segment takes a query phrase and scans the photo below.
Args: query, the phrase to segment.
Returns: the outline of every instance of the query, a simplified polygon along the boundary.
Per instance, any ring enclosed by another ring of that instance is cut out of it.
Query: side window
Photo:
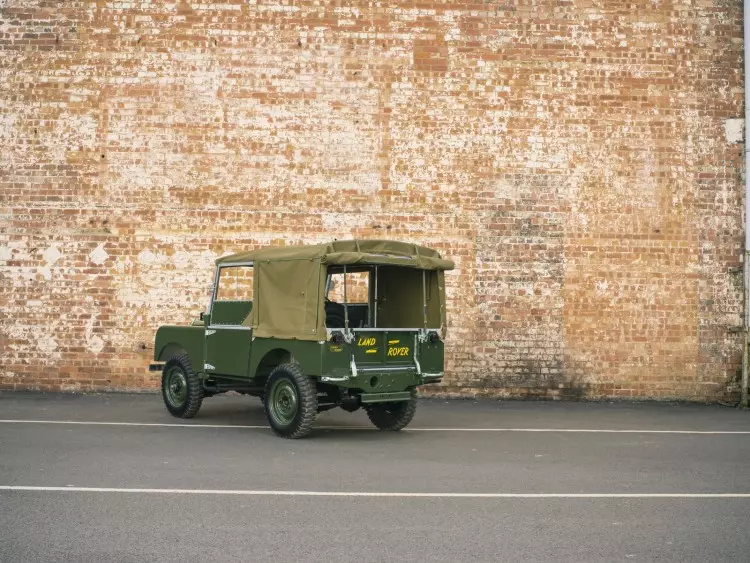
[[[220,269],[216,301],[252,301],[253,297],[253,266],[237,266],[235,267],[225,267]]]
[[[343,304],[345,302],[344,295],[344,284],[346,284],[346,302],[349,304],[367,304],[369,301],[369,272],[348,272],[345,278],[343,273],[339,273],[331,274],[331,281],[328,293],[327,298],[332,301]]]
[[[326,315],[326,327],[331,328],[345,327],[345,315],[348,314],[350,328],[363,328],[371,326],[369,299],[370,271],[357,271],[344,273],[340,272],[331,272],[328,282],[327,301],[325,305]]]

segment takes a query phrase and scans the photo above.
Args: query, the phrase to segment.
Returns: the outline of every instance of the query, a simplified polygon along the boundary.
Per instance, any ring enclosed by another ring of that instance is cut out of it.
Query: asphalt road
[[[391,434],[373,430],[363,413],[327,412],[319,416],[316,430],[309,438],[290,442],[270,434],[258,399],[222,395],[206,400],[197,418],[186,421],[169,417],[158,395],[63,395],[0,393],[0,562],[293,561],[750,561],[750,496],[750,473],[750,413],[724,407],[668,404],[421,401],[415,419],[405,431]]]

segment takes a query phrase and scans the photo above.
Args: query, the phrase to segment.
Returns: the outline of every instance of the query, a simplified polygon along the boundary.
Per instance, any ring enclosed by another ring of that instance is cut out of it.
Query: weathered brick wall
[[[250,1],[196,2],[0,0],[0,388],[83,389],[154,388],[158,378],[146,371],[157,325],[189,322],[206,304],[213,259],[225,253],[274,242],[298,243],[353,237],[397,238],[437,246],[458,263],[448,277],[449,309],[448,376],[441,391],[459,394],[668,397],[717,400],[736,390],[741,348],[739,335],[727,329],[740,323],[742,304],[741,256],[743,235],[742,135],[730,119],[742,117],[742,13],[740,0],[634,1],[611,0],[395,2]]]

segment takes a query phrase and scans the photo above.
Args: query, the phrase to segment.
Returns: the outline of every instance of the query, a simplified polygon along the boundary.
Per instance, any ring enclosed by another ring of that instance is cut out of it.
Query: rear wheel
[[[163,369],[161,390],[163,399],[167,409],[173,416],[183,418],[191,418],[196,415],[201,406],[204,395],[201,381],[193,371],[188,356],[184,354],[180,354],[171,357],[166,363]]]
[[[310,433],[317,413],[317,391],[313,381],[302,372],[298,364],[288,363],[277,366],[271,373],[266,384],[263,398],[267,419],[274,433],[282,437],[294,439],[303,437]]]
[[[417,401],[416,390],[412,388],[410,398],[406,401],[390,402],[369,404],[365,406],[366,413],[371,422],[379,429],[387,431],[397,431],[402,429],[410,423],[416,411]]]

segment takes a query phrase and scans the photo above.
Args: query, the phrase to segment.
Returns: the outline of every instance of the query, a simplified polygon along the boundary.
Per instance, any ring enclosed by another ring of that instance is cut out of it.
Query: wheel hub
[[[179,368],[173,368],[168,375],[166,390],[168,399],[171,404],[177,407],[181,406],[185,402],[187,395],[187,383],[185,375]]]
[[[297,393],[293,386],[287,381],[279,381],[272,390],[270,399],[270,410],[271,414],[277,422],[284,425],[289,424],[293,421],[298,409]]]

